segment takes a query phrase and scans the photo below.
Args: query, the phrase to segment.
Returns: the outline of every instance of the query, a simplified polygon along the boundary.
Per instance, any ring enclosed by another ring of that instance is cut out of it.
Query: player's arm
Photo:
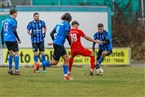
[[[57,32],[55,31],[57,30],[53,29],[50,34],[50,35],[53,41],[55,37],[54,38],[54,34]]]
[[[32,36],[33,36],[30,30],[32,29],[32,23],[30,22],[27,26],[27,33]]]
[[[47,28],[44,21],[41,21],[42,25],[42,26],[44,29],[43,38],[45,38],[47,30]]]
[[[47,29],[45,25],[43,28],[44,28],[43,39],[46,35]]]
[[[85,39],[92,42],[100,44],[101,44],[103,43],[99,40],[95,40],[88,36],[84,36]]]
[[[108,31],[107,34],[105,36],[105,41],[104,39],[103,44],[110,44],[111,40],[111,38],[109,34],[108,35]]]
[[[92,48],[94,52],[95,50],[95,44],[98,43],[98,44],[102,44],[102,41],[98,40],[97,35],[96,37],[97,34],[94,35],[94,40],[98,41],[97,42],[93,42]]]
[[[18,27],[13,27],[13,32],[19,42],[20,42],[20,39],[17,33],[16,28]]]
[[[1,36],[2,44],[2,48],[4,48],[4,43],[3,32],[3,28],[2,26]]]
[[[67,30],[66,33],[66,38],[70,46],[71,42],[69,35],[69,32],[71,31]]]

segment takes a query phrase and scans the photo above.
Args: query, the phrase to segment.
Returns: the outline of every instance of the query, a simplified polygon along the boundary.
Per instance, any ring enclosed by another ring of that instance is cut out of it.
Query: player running
[[[4,48],[4,41],[6,45],[10,55],[9,56],[8,63],[9,61],[9,69],[8,73],[11,75],[20,75],[19,68],[19,50],[18,43],[22,43],[21,42],[19,38],[16,30],[17,26],[17,22],[16,19],[17,15],[17,11],[15,9],[11,9],[10,12],[10,17],[9,17],[3,21],[2,26],[1,36],[2,42],[2,48]],[[13,60],[14,59],[15,67],[15,71],[13,74],[12,65]]]
[[[88,49],[83,47],[83,45],[81,43],[81,37],[82,37],[89,41],[101,44],[102,42],[95,40],[86,35],[85,34],[82,30],[78,29],[79,27],[79,23],[76,21],[74,21],[71,23],[72,27],[70,31],[70,35],[71,43],[70,47],[71,49],[71,56],[69,60],[69,70],[68,74],[70,75],[72,67],[73,61],[76,55],[89,56],[90,58],[91,69],[90,70],[90,75],[93,76],[94,67],[95,61],[95,57],[93,52],[92,52]]]
[[[45,62],[45,57],[44,48],[45,48],[44,44],[44,40],[47,29],[46,28],[45,22],[41,20],[39,20],[39,13],[34,13],[33,16],[34,20],[30,22],[29,23],[27,26],[27,33],[31,36],[32,46],[34,54],[34,62],[37,63],[38,61],[38,48],[42,57],[41,58],[42,63],[44,60]],[[46,72],[45,66],[43,66],[43,72]],[[38,68],[36,72],[39,72],[39,68]]]
[[[99,51],[98,51],[96,60],[97,60],[95,67],[96,67],[96,71],[97,71],[101,72],[98,74],[102,75],[103,71],[103,70],[100,66],[105,57],[106,56],[110,55],[112,52],[112,41],[111,36],[105,29],[104,31],[104,26],[101,22],[99,25],[98,23],[98,33],[97,31],[94,35],[94,39],[97,40],[99,40],[103,42],[103,44],[99,44],[98,47],[99,47]],[[95,41],[93,44],[93,48],[92,46],[93,51],[95,51]]]
[[[57,65],[59,61],[59,60],[61,56],[64,60],[63,70],[64,72],[64,78],[65,80],[69,80],[73,79],[71,78],[67,75],[68,73],[68,66],[69,58],[68,56],[65,48],[64,45],[66,38],[68,39],[70,45],[69,33],[70,29],[70,27],[69,23],[72,19],[71,15],[68,13],[66,13],[61,17],[62,21],[61,23],[57,24],[53,30],[50,35],[51,35],[53,42],[54,53],[53,56],[53,60],[49,62],[49,61],[42,62],[42,64],[40,65],[44,66]],[[37,63],[34,67],[34,73],[35,71],[39,66],[39,63]]]

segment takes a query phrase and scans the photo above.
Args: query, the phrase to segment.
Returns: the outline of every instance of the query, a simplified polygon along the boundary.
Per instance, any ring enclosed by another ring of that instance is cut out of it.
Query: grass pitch
[[[89,76],[89,68],[85,67],[74,67],[72,71],[72,76],[75,80],[69,81],[63,80],[63,72],[61,67],[53,68],[47,68],[47,72],[45,73],[41,72],[36,74],[33,73],[33,68],[20,68],[21,74],[20,76],[12,76],[7,74],[7,72],[8,68],[0,67],[0,97],[145,97],[145,79],[144,81],[145,74],[145,70],[144,72],[145,67],[103,67],[104,71],[105,71],[103,76],[99,76],[93,75],[95,76]]]

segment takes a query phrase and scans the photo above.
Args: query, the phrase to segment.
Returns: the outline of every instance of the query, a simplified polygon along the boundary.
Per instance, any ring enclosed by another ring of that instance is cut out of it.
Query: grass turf
[[[145,74],[145,70],[144,72],[145,67],[103,67],[103,68],[105,72],[103,76],[99,76],[93,75],[95,76],[89,76],[89,68],[85,67],[74,67],[72,71],[72,76],[75,80],[69,81],[63,80],[63,73],[62,68],[59,67],[55,68],[47,68],[47,72],[43,74],[41,70],[40,73],[34,74],[32,68],[20,68],[21,74],[20,76],[12,76],[7,74],[7,72],[8,68],[0,67],[1,72],[0,73],[0,97],[145,97],[145,79],[144,81]]]

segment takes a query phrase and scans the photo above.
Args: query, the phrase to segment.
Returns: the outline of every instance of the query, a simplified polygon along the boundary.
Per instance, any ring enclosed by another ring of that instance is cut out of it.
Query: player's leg
[[[19,49],[18,44],[19,43],[15,42],[13,44],[13,49],[12,49],[15,55],[14,61],[15,65],[15,70],[14,75],[20,75],[19,68]]]
[[[72,55],[69,60],[69,67],[68,74],[70,75],[72,68],[72,66],[74,58]]]
[[[95,57],[93,52],[92,51],[90,58],[91,69],[90,70],[90,75],[93,76],[94,66],[95,68],[94,64],[95,66]]]
[[[32,43],[33,53],[34,55],[33,60],[34,58],[34,62],[35,66],[38,62],[38,43]],[[39,72],[39,68],[38,67],[36,72],[38,73]]]
[[[9,52],[9,56],[8,60],[9,68],[8,72],[11,76],[13,73],[12,68],[12,64],[14,56],[14,53],[11,49],[11,43],[9,42],[5,42],[6,45]]]
[[[60,55],[59,49],[60,50],[61,50],[58,45],[53,44],[55,45],[53,45],[54,49],[53,60],[50,61],[46,60],[48,61],[43,61],[43,62],[39,64],[40,63],[36,63],[34,66],[34,74],[36,72],[37,68],[41,67],[39,66],[41,65],[47,67],[45,66],[49,67],[51,65],[57,65],[61,56]]]
[[[64,60],[63,68],[64,76],[67,76],[68,72],[68,68],[69,58],[67,54],[63,55],[62,57]]]
[[[64,80],[72,80],[74,79],[69,77],[71,76],[68,76],[68,68],[69,58],[67,54],[63,55],[62,57],[64,60],[63,70],[64,76]]]
[[[42,62],[46,61],[45,57],[44,48],[44,42],[41,42],[39,47],[39,51],[40,51],[42,57],[41,58],[41,62]],[[46,72],[46,69],[44,65],[43,68],[43,72]]]
[[[95,64],[96,69],[100,68],[99,60],[101,57],[103,51],[101,50],[99,50],[97,54],[96,62],[96,66]]]
[[[89,56],[90,58],[90,69],[91,67],[90,71],[90,75],[92,76],[93,74],[95,62],[95,58],[94,53],[89,50],[89,49],[83,47],[81,48],[83,49],[79,50],[79,54],[85,56]]]
[[[101,67],[99,66],[98,65],[99,65],[102,63],[106,56],[111,54],[111,51],[105,50],[103,51],[102,52],[101,57],[99,59],[97,63],[97,66],[99,67],[97,68]]]
[[[71,50],[71,57],[69,59],[69,66],[68,75],[72,74],[71,73],[73,62],[74,58],[76,55],[76,51]]]

